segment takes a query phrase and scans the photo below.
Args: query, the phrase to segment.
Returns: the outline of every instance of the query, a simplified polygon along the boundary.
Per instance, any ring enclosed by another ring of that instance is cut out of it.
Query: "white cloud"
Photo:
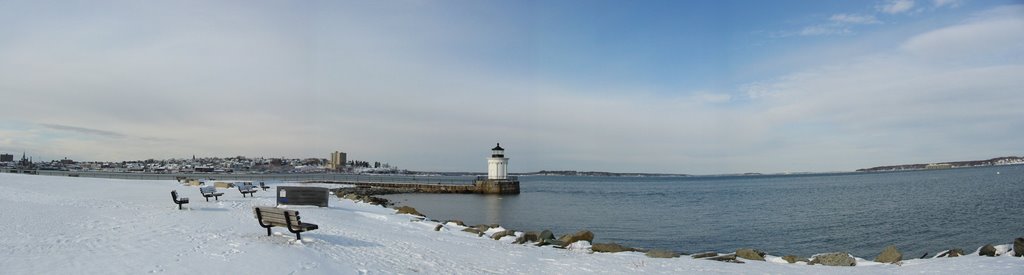
[[[798,34],[802,36],[809,36],[832,35],[840,35],[849,34],[853,32],[847,27],[838,25],[816,25],[818,26],[813,26],[803,27]]]
[[[726,103],[732,101],[733,96],[727,93],[703,92],[699,92],[694,94],[693,98],[699,102],[706,103],[717,104]]]
[[[980,57],[1000,57],[1007,56],[1024,51],[1024,17],[1014,16],[1004,16],[971,21],[961,24],[927,32],[908,39],[901,47],[912,54],[935,59],[952,59],[963,58],[976,59]]]
[[[839,23],[850,24],[880,24],[881,22],[875,16],[871,15],[845,14],[835,14],[828,19],[833,22]]]
[[[915,6],[915,2],[912,0],[889,0],[884,3],[877,6],[877,9],[882,12],[892,14],[897,14],[906,12],[911,10]]]
[[[934,6],[937,7],[954,7],[954,8],[959,6],[963,3],[962,2],[961,0],[932,0]]]
[[[1016,106],[1024,106],[1024,94],[1019,93],[1024,84],[1024,60],[1019,55],[1024,44],[1024,27],[1017,16],[986,17],[941,28],[911,36],[900,47],[874,54],[837,59],[817,68],[803,70],[769,81],[760,82],[743,87],[750,97],[758,102],[757,121],[777,130],[763,133],[766,139],[780,139],[779,148],[801,148],[802,152],[784,153],[788,161],[812,163],[814,159],[844,160],[849,163],[869,166],[878,163],[901,163],[988,157],[1015,153],[1021,144],[1012,137],[1024,135],[1024,110]]]
[[[864,25],[879,24],[883,23],[872,15],[848,14],[835,14],[828,18],[828,22],[821,23],[816,25],[806,26],[796,33],[796,35],[805,36],[849,35],[855,32],[851,29],[857,25]]]

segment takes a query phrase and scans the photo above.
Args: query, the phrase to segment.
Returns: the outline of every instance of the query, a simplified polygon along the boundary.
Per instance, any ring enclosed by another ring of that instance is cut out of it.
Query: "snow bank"
[[[433,231],[437,224],[373,205],[331,198],[330,207],[287,207],[300,211],[303,221],[318,224],[321,229],[304,234],[300,243],[286,229],[274,228],[272,237],[256,223],[252,210],[253,206],[274,206],[273,192],[257,192],[254,198],[244,198],[235,190],[225,190],[219,201],[205,202],[196,187],[181,186],[177,182],[75,178],[0,174],[0,219],[5,222],[0,228],[0,265],[6,274],[129,274],[152,273],[190,274],[356,274],[377,273],[480,274],[484,273],[575,274],[607,273],[616,274],[658,273],[667,274],[719,273],[832,274],[921,273],[994,274],[1024,271],[1024,259],[1013,257],[985,257],[973,256],[904,261],[902,265],[876,265],[852,267],[833,267],[786,264],[775,260],[768,262],[746,261],[745,265],[687,258],[654,259],[635,252],[608,254],[586,252],[590,244],[579,244],[571,250],[510,244],[507,237],[497,241],[456,230]],[[178,210],[169,197],[172,189],[191,199],[185,210]]]

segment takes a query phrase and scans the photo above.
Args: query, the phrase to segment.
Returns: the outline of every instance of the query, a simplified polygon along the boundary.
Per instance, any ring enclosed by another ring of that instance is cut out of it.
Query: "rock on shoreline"
[[[829,253],[820,254],[813,256],[812,260],[807,264],[811,265],[818,264],[829,266],[856,266],[856,259],[846,252],[833,252]]]
[[[902,261],[902,254],[894,245],[890,245],[885,248],[874,260],[875,262],[884,263],[896,263]]]
[[[360,189],[358,188],[340,188],[334,190],[336,196],[340,198],[360,202],[365,202],[374,205],[379,205],[385,207],[393,205],[389,200],[375,196],[369,195],[360,194],[356,192],[351,192],[355,189]]]
[[[666,250],[654,249],[645,253],[646,256],[652,258],[675,258],[680,257],[681,254],[676,252]]]
[[[419,212],[414,208],[409,206],[402,206],[397,208],[396,209],[398,214],[411,214],[416,216],[425,217],[427,216]]]
[[[636,249],[620,245],[616,243],[593,243],[591,247],[593,252],[609,253],[624,252],[628,252],[637,251]]]
[[[761,251],[747,248],[742,249],[738,249],[735,253],[737,257],[749,260],[765,261],[764,257],[766,253]]]
[[[564,246],[570,245],[575,242],[583,240],[590,242],[593,242],[594,235],[591,231],[583,230],[584,231],[579,231],[573,234],[568,234],[561,236],[558,240]]]

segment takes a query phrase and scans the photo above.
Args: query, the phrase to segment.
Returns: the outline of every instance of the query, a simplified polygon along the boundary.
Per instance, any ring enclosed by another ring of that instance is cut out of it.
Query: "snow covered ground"
[[[746,261],[743,265],[688,258],[657,259],[635,252],[609,254],[512,244],[513,236],[496,241],[460,231],[463,227],[448,224],[441,232],[432,230],[437,224],[377,206],[332,198],[329,207],[288,207],[300,211],[303,221],[318,224],[321,229],[303,234],[303,241],[294,241],[294,235],[281,228],[274,228],[275,235],[268,237],[254,218],[253,206],[274,206],[274,193],[260,191],[252,198],[244,198],[234,189],[225,189],[220,201],[205,202],[196,187],[182,186],[176,182],[79,178],[0,174],[0,269],[5,274],[128,274],[155,273],[188,274],[401,274],[417,273],[438,274],[586,274],[595,273],[636,274],[640,273],[691,274],[723,273],[734,274],[866,274],[911,273],[969,274],[1024,274],[1024,259],[1009,256],[989,257],[972,256],[904,261],[902,265],[877,264],[861,260],[856,267],[812,266],[771,262]],[[169,197],[172,189],[191,199],[185,210],[178,210]],[[876,255],[857,255],[863,258],[872,258]]]

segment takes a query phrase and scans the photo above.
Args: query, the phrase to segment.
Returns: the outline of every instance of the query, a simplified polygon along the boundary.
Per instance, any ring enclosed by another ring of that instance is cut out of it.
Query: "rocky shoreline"
[[[593,243],[594,232],[583,230],[555,238],[555,234],[549,230],[537,231],[521,231],[506,229],[497,224],[481,224],[470,226],[459,220],[448,220],[443,222],[430,219],[411,206],[402,206],[395,208],[398,214],[408,214],[420,217],[420,220],[427,220],[439,223],[433,230],[438,231],[455,229],[482,237],[486,237],[496,240],[515,237],[514,244],[541,246],[551,246],[562,249],[579,250],[590,253],[640,252],[651,258],[674,258],[689,256],[694,259],[701,259],[741,264],[745,261],[766,261],[769,256],[765,252],[751,248],[741,248],[732,253],[707,252],[690,254],[667,250],[626,247],[616,243]],[[384,207],[391,207],[395,204],[377,195],[404,193],[400,190],[381,188],[338,188],[332,190],[338,198],[367,203]],[[807,257],[788,255],[777,258],[790,264],[823,265],[828,266],[856,266],[858,258],[846,252],[831,252],[817,254]],[[1024,237],[1017,237],[1010,245],[999,245],[987,244],[979,248],[975,253],[979,256],[995,257],[1009,254],[1015,257],[1024,257]],[[872,261],[877,263],[901,265],[905,257],[893,244],[884,248]],[[952,248],[938,253],[933,258],[955,257],[967,255],[962,248]],[[918,259],[927,259],[927,253]]]
[[[389,207],[393,205],[389,200],[382,198],[376,196],[381,195],[404,193],[398,190],[381,188],[369,188],[347,187],[345,188],[336,188],[330,190],[339,198],[360,202],[365,202],[374,205],[379,205],[383,207]]]

